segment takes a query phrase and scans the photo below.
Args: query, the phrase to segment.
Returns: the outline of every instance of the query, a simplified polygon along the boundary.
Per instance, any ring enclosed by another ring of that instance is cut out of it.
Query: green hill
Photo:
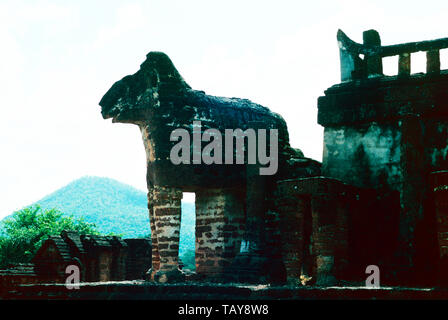
[[[125,238],[146,237],[150,235],[150,229],[147,205],[147,197],[146,193],[131,186],[109,178],[87,176],[76,180],[48,195],[35,203],[40,205],[43,209],[57,208],[65,214],[77,217],[84,217],[85,221],[94,223],[100,232],[120,234]],[[182,202],[182,218],[180,252],[182,256],[187,250],[194,250],[195,207],[193,203]]]

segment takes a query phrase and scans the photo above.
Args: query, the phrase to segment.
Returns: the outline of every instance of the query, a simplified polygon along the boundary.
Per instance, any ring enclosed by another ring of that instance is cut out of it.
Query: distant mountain
[[[123,238],[146,237],[150,236],[150,229],[147,205],[147,194],[131,186],[109,178],[87,176],[76,180],[48,195],[35,203],[46,209],[56,208],[65,214],[77,217],[84,217],[85,221],[94,223],[100,232],[121,234]],[[190,249],[194,250],[195,207],[193,203],[182,202],[181,238],[180,249],[181,254]]]

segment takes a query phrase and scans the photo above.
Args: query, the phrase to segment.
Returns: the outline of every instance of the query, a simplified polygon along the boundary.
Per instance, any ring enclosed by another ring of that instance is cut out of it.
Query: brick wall
[[[196,273],[201,276],[211,277],[221,276],[227,267],[231,264],[232,260],[239,251],[244,229],[244,210],[242,205],[241,196],[236,193],[223,189],[212,189],[196,192]]]
[[[433,189],[437,228],[437,235],[440,262],[439,260],[439,279],[441,283],[448,284],[448,277],[446,274],[446,270],[448,266],[448,171],[440,171],[431,173],[432,191]]]
[[[349,249],[348,236],[348,188],[338,180],[321,177],[303,178],[279,181],[276,193],[276,206],[280,219],[279,228],[281,236],[281,251],[286,270],[287,281],[298,282],[301,275],[308,277],[313,277],[315,282],[320,285],[328,285],[333,284],[339,279],[343,279],[348,266],[348,255]]]
[[[125,279],[128,280],[144,279],[146,273],[151,267],[151,242],[147,239],[125,239],[125,241],[128,246],[128,251],[126,259],[126,275]]]
[[[279,235],[273,235],[274,239],[279,238],[277,243],[281,243],[281,254],[289,281],[297,282],[301,275],[307,278],[312,277],[311,283],[322,285],[329,285],[344,281],[360,282],[366,279],[365,269],[369,265],[376,265],[380,267],[382,278],[386,283],[397,284],[397,259],[396,252],[399,229],[400,198],[397,191],[377,190],[354,187],[335,179],[324,177],[313,177],[311,178],[300,178],[280,181],[277,185],[276,198],[272,211],[276,213]],[[269,250],[275,250],[274,240]]]

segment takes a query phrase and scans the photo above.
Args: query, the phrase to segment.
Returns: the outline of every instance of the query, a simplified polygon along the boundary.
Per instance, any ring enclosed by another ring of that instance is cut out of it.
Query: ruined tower
[[[448,169],[448,70],[440,70],[440,50],[448,47],[448,39],[382,46],[379,34],[372,29],[363,33],[364,44],[359,44],[349,39],[342,31],[337,32],[341,63],[341,82],[327,89],[324,96],[318,98],[318,123],[324,127],[324,146],[322,174],[358,187],[376,189],[382,196],[389,194],[388,200],[399,204],[398,210],[378,211],[376,214],[383,224],[376,235],[377,246],[394,246],[393,260],[396,276],[410,283],[416,283],[435,274],[439,252],[437,240],[437,226],[432,197],[433,193],[430,181],[430,173]],[[426,73],[411,74],[411,54],[420,51],[426,52],[427,61]],[[398,56],[397,76],[383,76],[382,57]],[[396,244],[392,234],[395,230],[398,234]],[[398,220],[398,225],[390,229]]]

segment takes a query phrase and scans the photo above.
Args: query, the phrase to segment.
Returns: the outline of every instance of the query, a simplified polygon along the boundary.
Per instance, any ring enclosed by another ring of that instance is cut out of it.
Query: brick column
[[[283,261],[286,271],[286,280],[289,282],[299,282],[300,280],[304,254],[304,221],[305,211],[309,205],[307,205],[307,198],[297,194],[296,180],[281,181],[278,185],[276,207],[279,213],[280,221],[279,226],[282,245],[282,255]]]
[[[313,195],[311,203],[312,209],[312,227],[313,247],[316,258],[316,285],[331,285],[336,282],[335,271],[335,258],[337,246],[337,227],[337,203],[334,197],[329,195],[321,194],[319,195]]]
[[[126,280],[144,279],[149,267],[151,266],[151,242],[147,239],[138,238],[134,239],[126,239],[124,240],[128,246],[128,253],[126,259]]]
[[[156,243],[158,255],[153,256],[153,266],[159,269],[154,268],[151,272],[151,279],[159,282],[178,281],[183,279],[181,272],[178,268],[178,258],[181,216],[181,206],[182,192],[180,189],[165,187],[155,186],[152,191],[153,205],[153,218],[154,224],[152,232],[152,238],[156,237]]]
[[[151,235],[152,251],[151,266],[150,270],[147,272],[151,275],[158,271],[160,268],[160,258],[158,248],[157,236],[156,229],[154,211],[154,203],[155,199],[154,192],[154,188],[149,188],[148,186],[149,191],[148,192],[148,205]]]
[[[239,251],[244,228],[244,209],[242,199],[235,193],[220,189],[214,189],[210,190],[196,191],[196,273],[201,276],[210,277],[218,277],[222,276],[226,268],[231,264],[232,260]]]
[[[448,277],[447,273],[448,267],[448,171],[440,171],[431,173],[431,179],[433,191],[437,225],[437,234],[440,258],[439,267],[439,279],[443,285],[448,284]]]
[[[102,249],[104,250],[99,250],[98,263],[99,281],[106,282],[106,281],[110,281],[112,280],[111,273],[112,259],[113,261],[112,254],[113,256],[112,251],[111,249]]]
[[[128,252],[128,247],[125,241],[124,241],[119,237],[113,236],[108,238],[112,246],[112,258],[111,279],[114,280],[120,281],[125,280],[126,276],[126,260]]]
[[[282,255],[288,281],[298,282],[301,275],[314,277],[317,285],[333,285],[340,279],[344,278],[348,263],[348,206],[347,195],[350,189],[338,180],[322,177],[314,177],[285,180],[278,182],[277,193],[277,209],[281,218],[280,228],[282,236]]]

